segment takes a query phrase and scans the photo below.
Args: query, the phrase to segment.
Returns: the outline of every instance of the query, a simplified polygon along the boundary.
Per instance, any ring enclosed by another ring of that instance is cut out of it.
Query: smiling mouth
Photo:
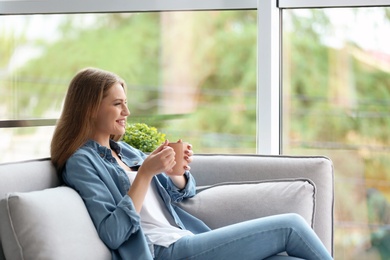
[[[126,123],[126,120],[124,119],[120,120],[115,121],[122,126],[125,127]]]

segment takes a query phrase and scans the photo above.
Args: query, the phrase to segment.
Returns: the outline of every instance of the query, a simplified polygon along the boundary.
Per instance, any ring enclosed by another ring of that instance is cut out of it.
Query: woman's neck
[[[110,149],[110,137],[108,136],[103,136],[95,135],[90,138],[102,146],[104,146]]]

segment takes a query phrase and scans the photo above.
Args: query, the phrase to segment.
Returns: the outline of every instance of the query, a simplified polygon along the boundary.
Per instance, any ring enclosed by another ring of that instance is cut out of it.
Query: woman
[[[172,168],[175,164],[174,153],[167,140],[148,156],[123,142],[118,141],[125,131],[126,120],[130,113],[127,107],[124,81],[113,73],[93,68],[88,68],[79,72],[70,83],[61,117],[58,122],[51,145],[52,162],[61,174],[65,183],[76,190],[83,199],[100,237],[111,251],[114,259],[264,259],[285,251],[292,256],[308,259],[332,259],[317,236],[301,217],[295,214],[279,215],[240,223],[215,230],[211,230],[200,220],[172,204],[195,195],[195,182],[187,166],[181,175],[172,175]],[[189,164],[192,160],[192,150],[189,144],[185,157]]]

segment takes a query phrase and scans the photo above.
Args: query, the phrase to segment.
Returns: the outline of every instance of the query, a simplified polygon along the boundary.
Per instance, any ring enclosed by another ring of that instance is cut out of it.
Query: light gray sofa
[[[210,155],[195,155],[191,167],[191,171],[197,181],[200,190],[196,196],[183,202],[180,206],[202,219],[212,228],[216,228],[239,221],[270,215],[292,212],[302,215],[318,235],[329,251],[333,254],[333,223],[334,193],[333,166],[331,161],[325,157],[271,156],[251,155]],[[56,260],[67,259],[110,259],[109,251],[100,240],[81,199],[72,189],[62,186],[50,160],[46,159],[0,164],[0,238],[1,242],[0,259],[51,259]],[[282,256],[283,260],[290,257]]]

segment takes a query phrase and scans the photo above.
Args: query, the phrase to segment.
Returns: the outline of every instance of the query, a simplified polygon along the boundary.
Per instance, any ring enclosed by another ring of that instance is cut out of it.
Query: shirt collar
[[[122,150],[119,144],[110,138],[110,148],[108,148],[104,146],[101,145],[95,141],[91,139],[89,139],[85,144],[85,146],[92,148],[98,152],[102,157],[106,156],[107,157],[112,157],[111,150],[111,149],[116,152],[119,156],[121,156],[121,152]]]

